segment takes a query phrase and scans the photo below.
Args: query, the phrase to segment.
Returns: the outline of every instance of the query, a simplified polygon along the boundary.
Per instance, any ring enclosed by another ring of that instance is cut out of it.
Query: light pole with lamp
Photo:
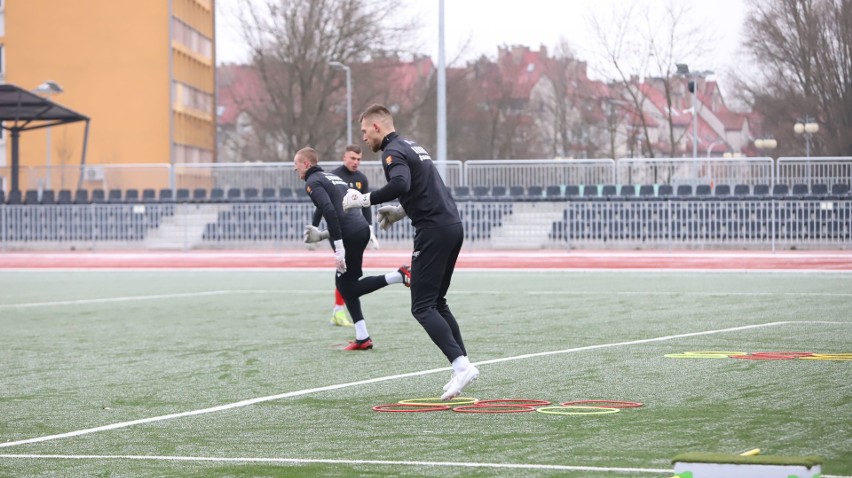
[[[754,140],[754,146],[758,149],[762,151],[766,150],[768,155],[770,153],[770,159],[773,160],[771,163],[774,169],[774,160],[771,156],[771,151],[777,147],[777,142],[772,136],[764,138],[759,138]],[[772,181],[770,177],[770,184]]]
[[[692,142],[693,148],[693,158],[697,158],[698,150],[697,118],[696,99],[697,94],[696,91],[697,87],[696,82],[696,78],[703,78],[714,73],[715,72],[709,70],[693,72],[690,72],[687,64],[680,63],[676,64],[677,72],[676,74],[689,79],[688,86],[689,93],[692,93],[692,112],[693,134]]]
[[[712,147],[718,144],[726,144],[726,141],[721,139],[717,139],[711,143],[710,144],[707,149],[707,158],[711,158]]]
[[[762,150],[767,150],[771,151],[777,147],[777,141],[773,138],[759,138],[754,141],[754,145],[757,149]]]
[[[352,144],[352,97],[351,74],[351,69],[346,65],[338,61],[330,61],[328,64],[334,69],[341,69],[345,71],[346,77],[347,99],[347,145]]]
[[[52,95],[60,93],[64,91],[60,85],[54,81],[46,81],[33,90],[35,93],[44,95],[49,100]],[[48,125],[46,128],[46,179],[45,185],[46,189],[51,189],[51,129]]]
[[[798,135],[804,135],[806,146],[806,176],[807,184],[810,184],[811,175],[810,154],[812,135],[819,130],[819,124],[813,119],[808,116],[805,116],[804,120],[799,119],[794,125],[794,132]]]

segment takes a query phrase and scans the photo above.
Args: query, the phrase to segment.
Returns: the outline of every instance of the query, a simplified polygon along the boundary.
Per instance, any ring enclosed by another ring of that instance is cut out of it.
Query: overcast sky
[[[499,45],[525,45],[537,50],[542,43],[551,51],[561,39],[568,40],[579,59],[589,62],[589,75],[598,79],[606,79],[596,64],[601,64],[595,32],[591,27],[593,17],[603,21],[614,16],[613,11],[628,4],[628,0],[445,0],[445,29],[446,57],[448,61],[460,56],[464,61],[484,55],[494,58]],[[687,60],[692,70],[714,70],[724,89],[728,72],[737,65],[741,29],[746,11],[746,2],[742,0],[680,0],[680,4],[688,6],[690,17],[686,21],[705,28],[713,38],[706,46],[707,52],[698,57]],[[217,62],[242,62],[247,59],[246,50],[240,36],[236,11],[248,0],[217,0]],[[438,41],[438,0],[402,0],[411,15],[421,19],[422,27],[419,37],[420,50],[437,61]],[[639,6],[648,6],[653,13],[660,14],[664,0],[638,0]]]

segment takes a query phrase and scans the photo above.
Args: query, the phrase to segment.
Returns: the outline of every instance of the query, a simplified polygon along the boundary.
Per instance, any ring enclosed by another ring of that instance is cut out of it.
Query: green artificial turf
[[[449,376],[448,363],[410,314],[408,290],[397,284],[362,299],[374,350],[348,353],[338,349],[355,335],[352,328],[328,327],[333,295],[333,272],[160,271],[3,272],[0,276],[0,476],[475,476],[658,477],[676,455],[689,452],[733,453],[756,447],[771,455],[824,457],[823,474],[852,476],[852,360],[800,360],[676,359],[663,355],[695,351],[852,353],[852,278],[849,274],[632,272],[456,272],[449,298],[472,361],[479,364],[481,378],[464,394],[482,399],[523,398],[558,402],[595,399],[643,402],[643,406],[598,416],[564,416],[539,413],[469,414],[449,411],[411,414],[374,412],[371,407],[404,399],[437,397]],[[13,446],[7,443],[135,421],[148,422]],[[176,413],[205,412],[163,419]]]

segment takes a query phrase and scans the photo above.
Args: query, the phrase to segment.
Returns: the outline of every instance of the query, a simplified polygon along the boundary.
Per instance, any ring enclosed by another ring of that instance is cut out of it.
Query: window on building
[[[173,85],[173,92],[174,104],[181,107],[196,110],[206,113],[212,112],[213,102],[213,95],[174,80]]]
[[[213,162],[213,151],[183,144],[175,144],[174,149],[175,163],[187,164],[188,163],[194,164],[201,163],[209,163]]]
[[[174,39],[196,53],[207,58],[212,58],[212,40],[208,38],[184,22],[174,16],[172,19],[174,35]]]

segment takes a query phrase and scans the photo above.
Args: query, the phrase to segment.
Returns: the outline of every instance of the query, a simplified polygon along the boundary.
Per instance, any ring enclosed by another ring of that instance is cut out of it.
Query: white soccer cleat
[[[450,380],[443,386],[443,391],[445,391],[446,392],[450,387],[452,383],[456,376],[456,372],[452,372]]]
[[[479,370],[474,365],[470,365],[466,370],[456,375],[450,382],[449,386],[446,391],[440,398],[445,401],[450,400],[460,395],[463,390],[477,379],[479,375]]]

